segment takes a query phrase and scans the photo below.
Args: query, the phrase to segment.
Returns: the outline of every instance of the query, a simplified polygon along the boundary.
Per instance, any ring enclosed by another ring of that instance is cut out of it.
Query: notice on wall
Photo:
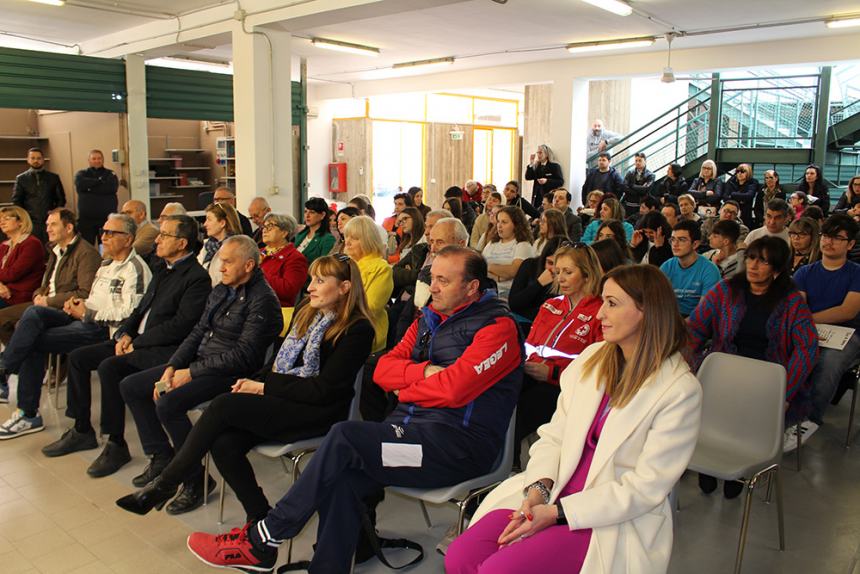
[[[817,324],[817,329],[819,337],[819,345],[823,347],[838,350],[842,350],[854,334],[855,329],[836,325],[824,324]]]
[[[336,151],[338,156],[343,156],[345,152],[345,143],[342,141],[338,141],[336,144]]]

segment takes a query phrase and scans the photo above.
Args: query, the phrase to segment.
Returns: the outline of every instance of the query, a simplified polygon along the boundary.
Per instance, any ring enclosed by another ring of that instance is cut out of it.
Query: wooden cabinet
[[[181,148],[165,147],[160,157],[149,157],[150,200],[152,213],[156,216],[167,202],[180,202],[190,211],[198,209],[198,194],[213,190],[213,182],[209,160],[209,152],[201,148]]]

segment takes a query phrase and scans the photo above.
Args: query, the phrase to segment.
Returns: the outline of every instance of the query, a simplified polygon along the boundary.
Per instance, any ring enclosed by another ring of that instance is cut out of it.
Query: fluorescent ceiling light
[[[396,70],[401,69],[409,69],[419,67],[425,69],[428,67],[444,67],[453,64],[454,60],[454,57],[446,57],[444,58],[440,58],[400,63],[395,63],[391,68]]]
[[[851,27],[860,26],[860,16],[856,15],[851,16],[835,17],[826,21],[826,26],[829,28],[844,28]]]
[[[54,6],[64,6],[65,4],[65,0],[28,0],[31,2],[49,5]]]
[[[375,57],[379,55],[380,51],[378,48],[334,40],[319,38],[313,38],[311,41],[314,46],[330,50]]]
[[[586,42],[567,44],[566,49],[571,53],[579,53],[633,48],[646,47],[653,45],[655,42],[655,37],[640,37],[636,38],[602,41]]]
[[[161,57],[145,61],[147,65],[168,68],[209,72],[228,75],[233,73],[232,64],[229,62],[219,61],[206,61],[182,57]]]
[[[585,2],[598,8],[611,12],[620,16],[629,16],[633,11],[632,6],[621,0],[582,0]]]

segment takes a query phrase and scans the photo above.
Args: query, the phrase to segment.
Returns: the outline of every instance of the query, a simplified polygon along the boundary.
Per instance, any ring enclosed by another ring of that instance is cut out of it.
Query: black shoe
[[[123,466],[132,460],[127,446],[108,441],[102,452],[87,470],[88,475],[95,478],[105,477],[116,472]]]
[[[84,433],[78,432],[74,428],[70,428],[56,441],[47,445],[41,449],[42,453],[48,457],[58,457],[80,451],[98,448],[98,444],[94,430]]]
[[[140,515],[144,515],[154,508],[159,510],[172,498],[176,495],[177,487],[165,485],[157,480],[135,493],[122,497],[116,501],[117,506],[127,511]]]
[[[733,499],[738,497],[742,493],[744,486],[744,481],[724,481],[724,497],[727,499]]]
[[[717,480],[715,477],[699,473],[698,478],[699,487],[703,493],[710,494],[716,490],[717,486]]]
[[[178,496],[167,506],[166,511],[168,514],[175,515],[187,513],[203,505],[204,500],[216,487],[216,481],[210,475],[208,483],[208,491],[204,497],[203,491],[203,483],[202,479],[183,484],[182,488]]]
[[[134,477],[132,480],[133,485],[139,488],[145,487],[159,476],[168,465],[173,458],[172,454],[157,454],[152,456],[150,462],[143,472],[139,475]]]

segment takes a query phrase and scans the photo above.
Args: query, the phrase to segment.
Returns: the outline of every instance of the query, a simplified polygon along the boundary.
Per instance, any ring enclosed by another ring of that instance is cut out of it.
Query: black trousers
[[[101,411],[100,426],[102,434],[123,437],[125,423],[125,405],[119,389],[120,383],[125,377],[165,362],[175,350],[176,346],[143,349],[121,356],[115,356],[115,342],[111,340],[79,348],[69,353],[68,394],[66,416],[74,419],[79,426],[90,426],[92,397],[91,386],[91,371],[98,369],[101,390],[100,407]]]
[[[167,366],[163,364],[126,377],[120,383],[120,391],[134,418],[144,451],[147,455],[170,454],[181,448],[192,428],[192,424],[187,414],[189,410],[224,393],[228,392],[237,377],[212,375],[196,377],[189,382],[162,395],[157,402],[153,400],[154,385],[160,378]]]
[[[555,411],[560,391],[559,386],[536,380],[528,376],[524,376],[522,390],[518,401],[516,423],[514,453],[514,465],[520,465],[521,445],[522,441],[542,425],[550,421]]]
[[[316,549],[309,571],[314,574],[348,572],[361,530],[361,517],[366,508],[364,501],[375,496],[385,486],[432,488],[449,486],[489,472],[503,446],[481,436],[477,430],[418,420],[402,426],[402,416],[381,422],[345,422],[334,425],[298,480],[265,517],[265,526],[273,539],[295,538],[314,513],[320,514]],[[383,449],[410,449],[413,466],[404,466],[404,460],[390,454],[386,457]]]
[[[249,521],[263,519],[271,507],[256,480],[253,468],[245,455],[254,447],[266,441],[288,442],[325,435],[333,422],[321,420],[316,409],[275,397],[242,393],[218,395],[210,404],[192,429],[181,448],[161,476],[161,482],[175,485],[196,481],[201,470],[200,461],[206,452],[211,452],[215,464],[242,504]]]

